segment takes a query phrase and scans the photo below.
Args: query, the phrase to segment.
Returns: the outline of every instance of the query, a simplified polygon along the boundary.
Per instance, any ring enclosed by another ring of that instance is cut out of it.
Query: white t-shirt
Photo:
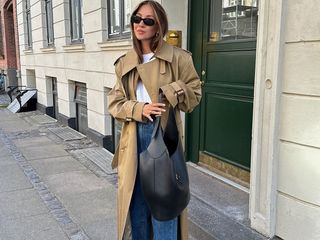
[[[152,102],[148,93],[144,85],[141,80],[139,80],[137,85],[136,92],[137,101],[142,102],[150,103]],[[143,55],[143,64],[151,61],[155,59],[153,56],[154,56],[154,53],[150,52],[152,53],[144,54]]]

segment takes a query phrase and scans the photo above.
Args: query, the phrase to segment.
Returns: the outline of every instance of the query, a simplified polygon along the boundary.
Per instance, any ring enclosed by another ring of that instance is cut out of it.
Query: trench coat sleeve
[[[198,75],[194,67],[191,55],[188,56],[179,67],[179,78],[175,81],[174,81],[169,84],[162,86],[161,89],[169,102],[173,107],[177,107],[181,110],[185,112],[191,112],[199,103],[201,99],[201,83]]]
[[[109,93],[107,97],[108,101],[108,110],[113,117],[119,121],[126,122],[134,121],[145,122],[146,118],[142,114],[143,108],[146,103],[142,102],[139,102],[135,100],[129,100],[121,80],[121,68],[118,63],[115,68],[117,79],[116,83],[112,90]]]

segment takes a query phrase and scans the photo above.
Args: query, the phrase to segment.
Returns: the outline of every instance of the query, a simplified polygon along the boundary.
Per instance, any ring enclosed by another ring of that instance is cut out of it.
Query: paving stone
[[[4,122],[14,120],[12,119],[18,120],[19,118],[18,116],[13,114],[7,109],[1,109],[0,107],[0,114],[1,122]]]
[[[85,170],[86,168],[76,160],[70,156],[65,156],[63,157],[51,158],[38,160],[34,160],[30,163],[40,176],[45,177],[51,175],[58,174],[66,172],[74,171]]]
[[[61,174],[51,175],[44,178],[44,180],[51,191],[55,193],[60,198],[61,194],[72,195],[82,193],[90,192],[92,191],[105,189],[108,184],[106,180],[99,178],[91,172],[87,170],[83,170],[79,171],[67,172]]]
[[[0,239],[7,240],[69,240],[69,239],[60,227],[56,222],[49,214],[41,214],[43,215],[38,215],[26,217],[15,219],[10,219],[0,218]]]
[[[115,219],[117,218],[107,218],[100,220],[91,222],[87,224],[84,224],[83,227],[84,231],[90,236],[90,240],[116,240],[117,238],[117,229]]]
[[[18,165],[9,164],[11,165],[5,165],[1,166],[0,171],[0,192],[19,190],[24,189],[31,188],[32,186],[26,177],[21,170]]]
[[[113,186],[110,185],[109,187],[98,190],[70,195],[66,193],[65,194],[59,193],[59,199],[64,202],[64,204],[68,211],[70,215],[76,222],[80,224],[89,237],[93,240],[94,239],[98,240],[103,239],[116,239],[116,195],[116,191]]]
[[[50,145],[54,144],[48,137],[44,136],[41,136],[37,137],[27,138],[17,139],[13,140],[13,142],[17,148],[26,148],[36,146],[38,147],[39,145],[43,146],[44,145]]]
[[[23,154],[26,159],[29,160],[34,160],[50,158],[66,156],[70,155],[63,149],[63,147],[62,146],[50,144],[51,145],[42,145],[41,147],[37,146],[35,146],[20,148],[20,150]]]
[[[40,214],[49,213],[46,207],[43,203],[38,194],[32,189],[27,189],[9,192],[4,192],[0,193],[1,204],[0,205],[0,214],[1,218],[10,219],[16,219]]]
[[[28,123],[20,119],[16,119],[14,118],[6,121],[0,121],[0,128],[7,132],[13,132],[29,130],[33,127]]]
[[[12,158],[12,154],[3,146],[0,146],[0,166],[13,164],[17,164],[16,163],[13,157]],[[2,143],[0,140],[0,144]]]
[[[64,202],[64,205],[72,217],[75,220],[82,225],[95,221],[98,219],[104,219],[108,217],[116,218],[116,211],[115,207],[116,203],[116,192],[113,186],[109,186],[111,187],[106,187],[102,189],[93,191],[75,194],[72,195],[68,194],[61,194],[63,193],[58,194],[59,199]]]
[[[6,156],[4,157],[0,157],[0,167],[7,165],[12,165],[16,164],[14,159],[10,156]]]

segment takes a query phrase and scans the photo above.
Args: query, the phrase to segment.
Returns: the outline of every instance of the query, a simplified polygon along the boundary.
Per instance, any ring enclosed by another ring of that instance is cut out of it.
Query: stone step
[[[266,240],[267,238],[254,230],[250,226],[250,222],[248,217],[249,207],[249,195],[248,193],[221,181],[207,174],[199,168],[188,164],[189,175],[190,179],[191,199],[188,207],[190,231],[191,239],[207,240]]]

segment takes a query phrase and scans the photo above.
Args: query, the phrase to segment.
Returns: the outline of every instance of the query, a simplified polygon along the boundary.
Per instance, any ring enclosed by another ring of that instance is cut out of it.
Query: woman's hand
[[[161,103],[152,103],[150,104],[145,104],[143,108],[143,112],[142,115],[149,119],[152,123],[153,121],[151,115],[160,116],[161,116],[162,112],[165,112],[165,104]]]

